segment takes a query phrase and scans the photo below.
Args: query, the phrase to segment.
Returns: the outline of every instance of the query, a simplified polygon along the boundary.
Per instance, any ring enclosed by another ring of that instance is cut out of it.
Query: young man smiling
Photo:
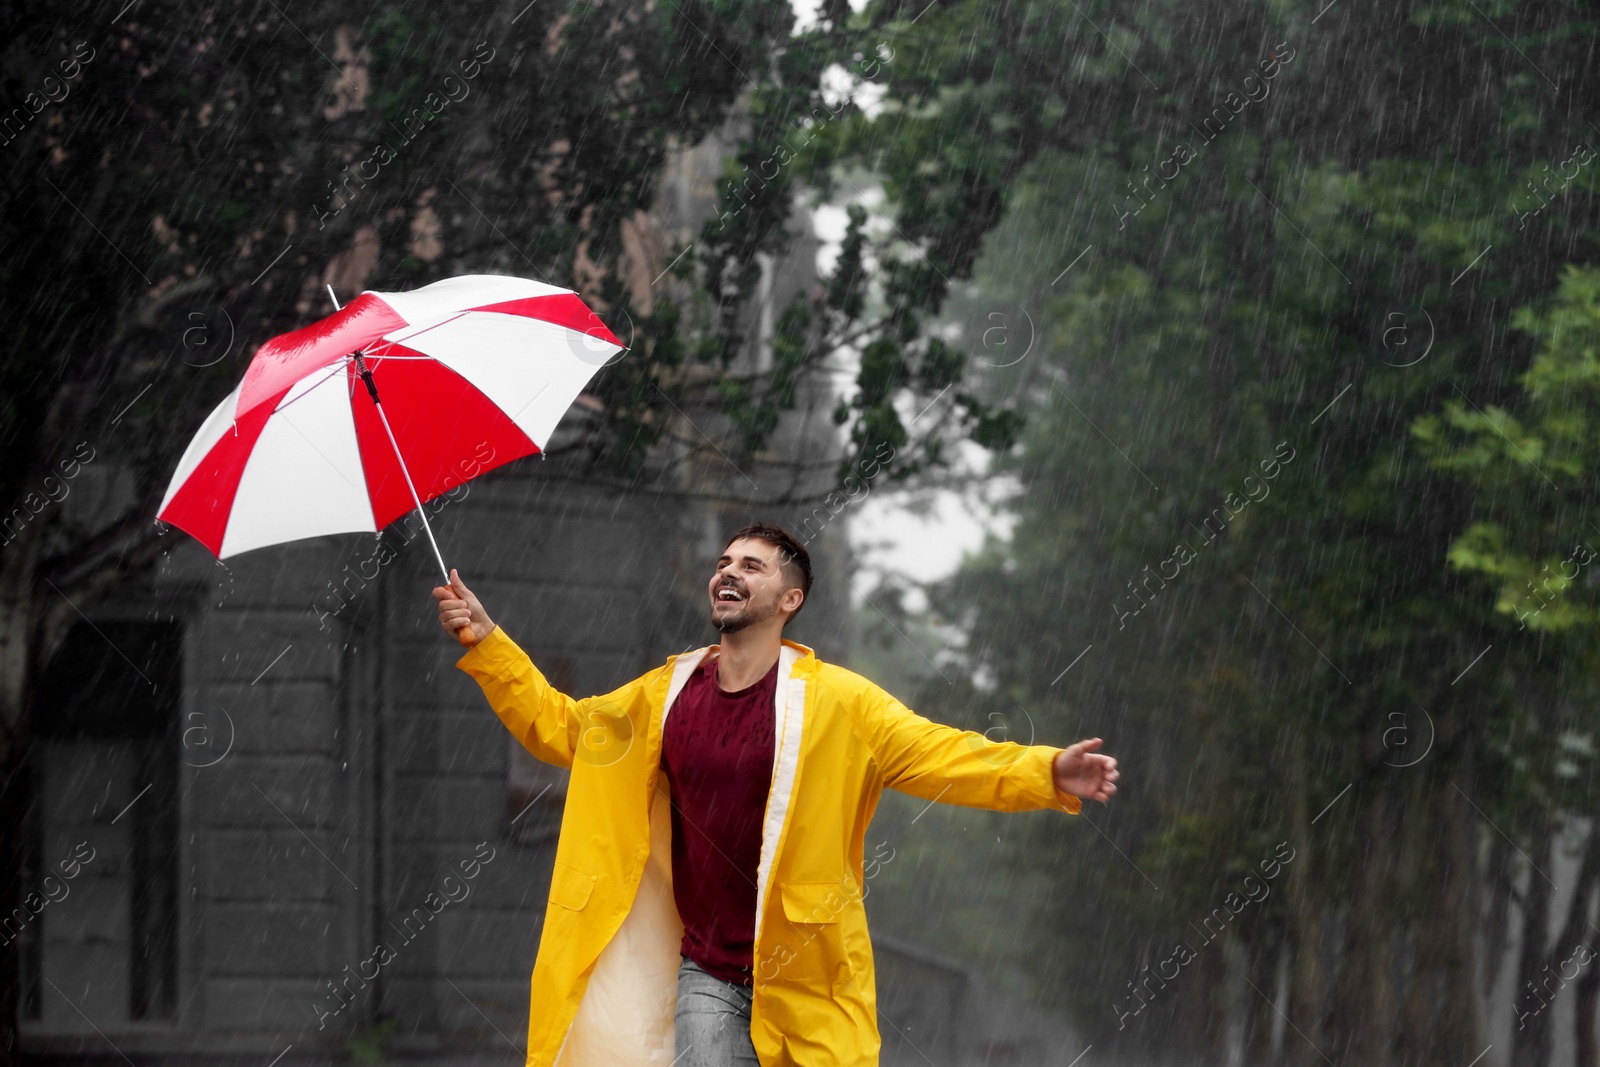
[[[572,770],[532,986],[527,1056],[528,1067],[611,1067],[615,1065],[863,1067],[879,1062],[873,963],[862,899],[862,843],[884,786],[929,800],[1009,812],[1046,808],[1077,814],[1083,797],[1105,802],[1116,792],[1117,766],[1094,737],[1065,748],[994,741],[919,717],[877,686],[782,637],[783,628],[803,607],[813,581],[808,553],[786,530],[753,524],[732,535],[708,583],[711,619],[723,641],[680,656],[611,693],[579,700],[554,690],[518,646],[498,628],[457,574],[435,591],[442,627],[468,649],[457,664],[477,681],[502,722],[538,758]]]

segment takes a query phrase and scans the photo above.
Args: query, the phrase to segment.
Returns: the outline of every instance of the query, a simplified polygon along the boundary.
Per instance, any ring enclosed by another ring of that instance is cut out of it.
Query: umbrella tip
[[[327,289],[336,311],[342,309],[331,283],[325,283]]]

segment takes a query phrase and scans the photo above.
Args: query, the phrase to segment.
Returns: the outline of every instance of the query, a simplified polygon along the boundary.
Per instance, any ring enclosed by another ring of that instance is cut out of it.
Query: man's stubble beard
[[[731,634],[772,617],[777,613],[776,597],[772,602],[764,606],[764,611],[752,600],[745,601],[742,610],[724,618],[719,622],[713,613],[713,625],[721,634]]]

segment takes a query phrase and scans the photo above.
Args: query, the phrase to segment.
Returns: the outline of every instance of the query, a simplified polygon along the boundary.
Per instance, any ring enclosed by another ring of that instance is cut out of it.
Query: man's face
[[[729,545],[719,560],[709,585],[712,624],[722,633],[732,633],[775,616],[787,588],[782,572],[782,552],[778,547],[761,540],[747,538],[736,541]]]

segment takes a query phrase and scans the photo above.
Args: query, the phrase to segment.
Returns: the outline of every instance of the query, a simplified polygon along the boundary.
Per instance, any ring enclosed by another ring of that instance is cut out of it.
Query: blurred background
[[[1023,743],[1102,737],[1124,772],[1111,806],[1002,816],[886,795],[863,850],[886,1064],[1600,1067],[1600,832],[1596,780],[1600,402],[1596,6],[1574,0],[1107,2],[672,0],[637,3],[114,0],[84,5],[0,2],[0,325],[0,1063],[517,1063],[565,785],[501,728],[436,625],[434,559],[414,515],[379,534],[322,538],[219,560],[154,514],[185,445],[266,339],[320,318],[364,289],[402,291],[461,273],[512,274],[577,289],[629,349],[595,376],[543,454],[504,465],[425,505],[447,558],[554,682],[575,696],[602,692],[711,639],[704,585],[728,532],[753,519],[785,524],[812,550],[818,585],[791,634],[941,721]],[[383,940],[399,946],[374,981],[351,977]]]

